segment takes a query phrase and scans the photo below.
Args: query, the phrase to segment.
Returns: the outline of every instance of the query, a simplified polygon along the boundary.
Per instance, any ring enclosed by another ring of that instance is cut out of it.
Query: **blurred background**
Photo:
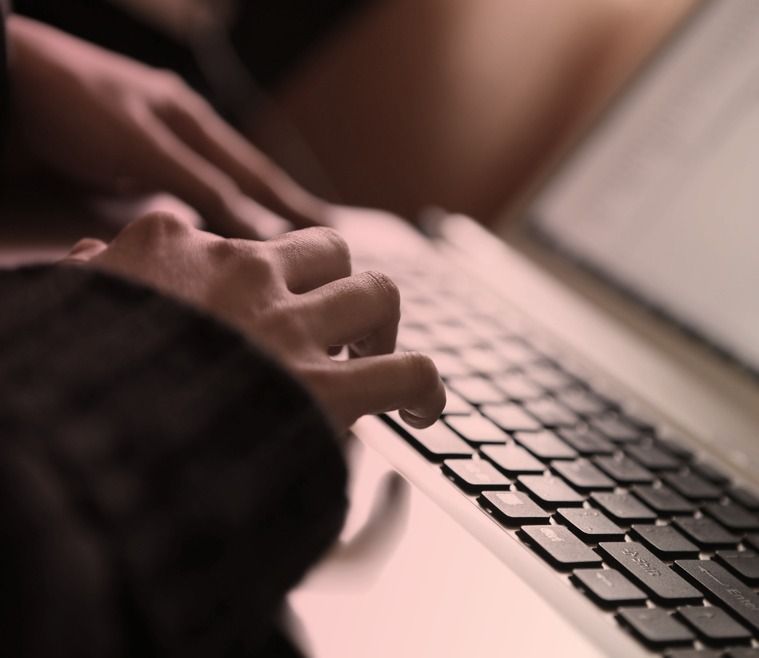
[[[58,0],[16,0],[16,9],[155,65],[175,69],[211,99],[225,115],[307,187],[332,200],[384,208],[411,218],[429,204],[469,214],[487,223],[501,211],[515,206],[663,37],[680,21],[696,0],[324,0],[276,0]]]

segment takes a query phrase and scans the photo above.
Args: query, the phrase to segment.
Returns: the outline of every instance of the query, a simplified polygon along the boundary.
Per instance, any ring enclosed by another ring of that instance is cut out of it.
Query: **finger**
[[[420,428],[428,426],[438,419],[445,405],[445,390],[432,360],[418,353],[404,352],[387,355],[355,359],[337,364],[339,374],[335,385],[330,387],[330,392],[334,397],[329,408],[336,410],[340,420],[348,426],[363,415],[400,409],[403,420],[413,426]]]
[[[173,104],[161,109],[161,115],[177,136],[200,155],[231,178],[245,194],[289,220],[298,228],[323,224],[323,204],[293,181],[289,176],[258,150],[244,137],[230,126],[202,99],[193,97],[190,102]]]
[[[346,242],[335,230],[322,227],[317,227],[292,232],[269,241],[270,245],[277,251],[288,287],[293,292],[297,294],[308,292],[333,281],[350,276],[351,272],[350,252]]]
[[[258,240],[263,233],[279,232],[288,228],[287,224],[271,212],[243,195],[234,180],[196,153],[169,130],[155,117],[148,115],[142,121],[148,141],[144,147],[149,150],[139,159],[144,163],[144,176],[188,203],[201,213],[208,223],[225,235]]]
[[[75,244],[62,262],[67,263],[86,263],[107,249],[106,243],[100,240],[92,238],[84,238]]]
[[[330,283],[302,296],[301,301],[309,318],[316,338],[325,347],[336,345],[350,345],[358,355],[378,355],[394,351],[400,314],[400,295],[397,287],[386,275],[375,272],[365,272]]]

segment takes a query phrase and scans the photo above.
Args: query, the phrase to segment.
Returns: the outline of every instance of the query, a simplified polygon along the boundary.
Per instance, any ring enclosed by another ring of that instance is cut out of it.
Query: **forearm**
[[[314,404],[298,385],[233,332],[141,288],[89,272],[47,270],[26,279],[21,287],[12,275],[0,275],[4,313],[0,325],[0,342],[13,347],[0,361],[0,425],[16,428],[11,436],[20,448],[3,453],[11,461],[28,452],[33,468],[44,468],[42,484],[62,492],[27,512],[52,519],[44,538],[53,545],[70,534],[76,546],[57,558],[62,568],[79,563],[101,567],[90,579],[86,570],[72,582],[81,613],[96,599],[98,615],[119,627],[104,639],[121,638],[116,647],[125,652],[149,649],[165,655],[221,655],[232,646],[251,646],[266,637],[284,595],[332,540],[343,520],[345,471],[336,441]],[[54,588],[46,601],[36,599],[42,617],[65,591]],[[12,544],[28,540],[32,531],[14,533],[14,523],[5,529]],[[93,637],[62,638],[81,643],[74,650],[56,655],[77,655]],[[28,575],[36,560],[27,558],[20,571]],[[31,495],[27,490],[20,503],[27,504]]]

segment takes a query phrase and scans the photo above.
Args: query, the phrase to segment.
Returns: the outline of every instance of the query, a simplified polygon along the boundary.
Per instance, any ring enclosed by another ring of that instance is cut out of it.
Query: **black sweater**
[[[312,400],[299,384],[238,334],[191,309],[144,288],[82,268],[57,266],[0,271],[0,639],[3,654],[23,657],[220,656],[273,655],[275,620],[284,596],[337,535],[345,510],[345,467],[336,438]]]

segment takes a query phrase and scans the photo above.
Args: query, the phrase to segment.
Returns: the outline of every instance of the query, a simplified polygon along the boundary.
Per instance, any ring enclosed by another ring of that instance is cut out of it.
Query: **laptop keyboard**
[[[515,535],[565,579],[650,650],[669,657],[759,657],[759,498],[755,492],[734,485],[727,476],[672,439],[659,437],[653,423],[629,411],[624,403],[579,373],[515,313],[468,282],[418,268],[389,268],[384,261],[375,265],[392,274],[403,294],[403,317],[399,333],[399,349],[424,351],[434,359],[446,385],[449,400],[441,420],[421,431],[403,424],[396,412],[383,416],[387,423],[495,522]]]

